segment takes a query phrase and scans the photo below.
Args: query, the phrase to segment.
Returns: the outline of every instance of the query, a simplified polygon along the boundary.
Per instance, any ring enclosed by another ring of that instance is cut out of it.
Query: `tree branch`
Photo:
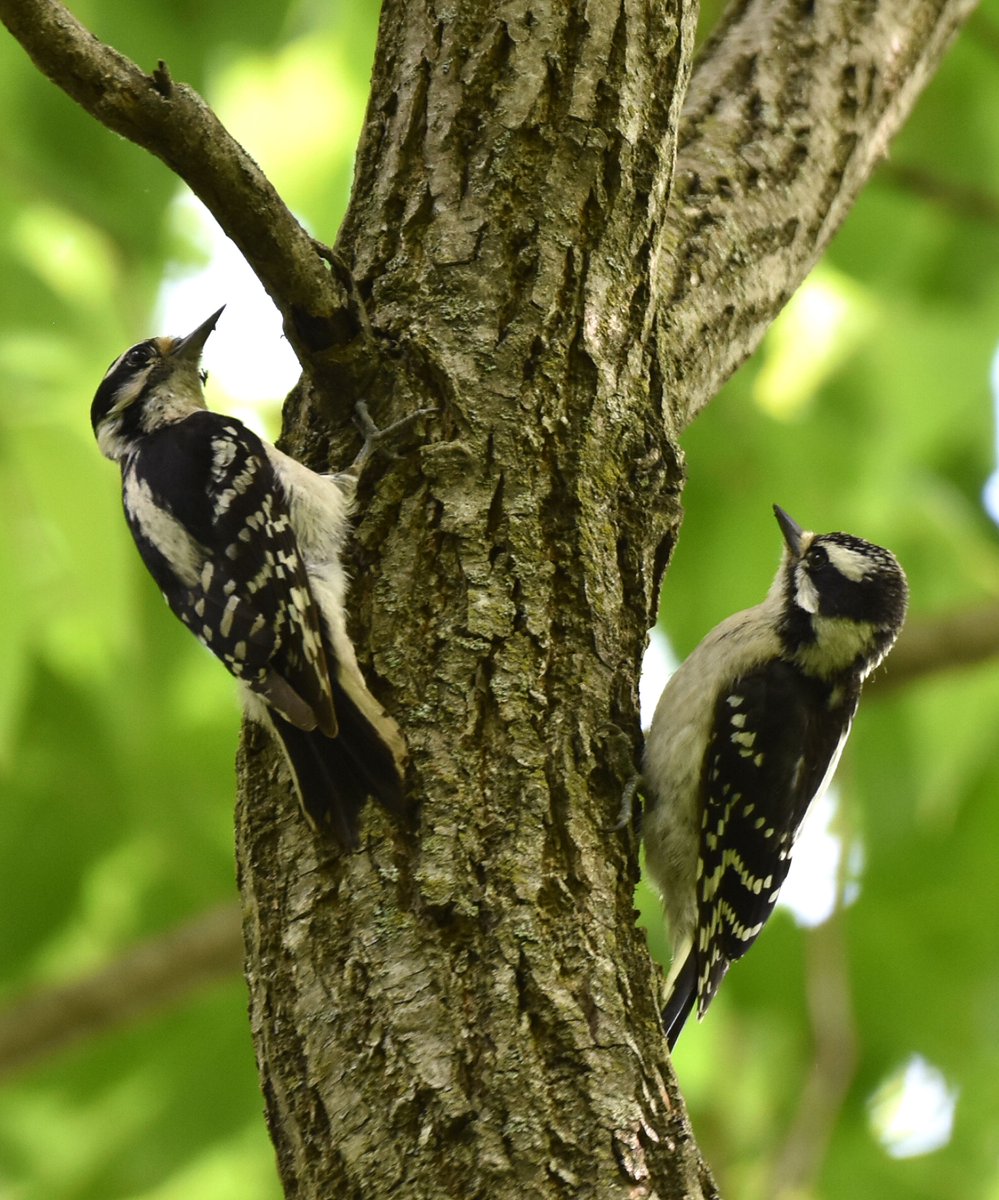
[[[289,210],[265,175],[192,88],[173,82],[163,62],[150,77],[119,52],[99,41],[57,0],[0,0],[0,18],[42,72],[103,125],[151,152],[188,184],[244,255],[285,318],[285,333],[304,365],[322,371],[322,354],[336,343],[343,312],[341,294],[310,237]]]
[[[238,905],[227,904],[201,914],[185,924],[135,946],[111,964],[77,981],[53,987],[42,987],[14,1002],[0,1013],[0,1079],[80,1041],[162,1009],[211,982],[233,977],[242,965],[242,943]]]
[[[922,91],[963,21],[971,14],[975,0],[884,0],[870,4],[814,4],[791,0],[750,0],[732,5],[696,64],[684,107],[675,173],[672,220],[663,228],[661,248],[667,264],[660,288],[663,320],[672,335],[668,380],[682,382],[685,425],[707,404],[728,376],[748,357],[779,310],[817,260]]]

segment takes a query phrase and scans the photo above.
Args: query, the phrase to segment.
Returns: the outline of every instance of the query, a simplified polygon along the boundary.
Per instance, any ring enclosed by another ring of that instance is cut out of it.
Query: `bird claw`
[[[364,439],[362,446],[351,466],[351,471],[358,473],[376,450],[380,450],[392,459],[399,459],[399,454],[385,448],[384,443],[394,437],[402,430],[421,417],[431,415],[436,411],[431,408],[420,408],[383,428],[376,426],[370,414],[365,401],[359,400],[355,405],[354,420]]]
[[[620,832],[634,823],[640,828],[643,811],[643,806],[636,802],[644,780],[640,774],[635,774],[628,780],[623,791],[617,819],[613,824],[608,827],[608,831],[614,833]]]

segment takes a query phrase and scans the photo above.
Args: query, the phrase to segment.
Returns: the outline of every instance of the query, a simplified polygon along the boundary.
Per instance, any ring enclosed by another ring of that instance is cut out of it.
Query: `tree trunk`
[[[283,1178],[290,1196],[712,1196],[716,1191],[692,1141],[659,1031],[655,975],[632,916],[636,841],[608,830],[639,746],[635,692],[640,656],[680,517],[679,431],[748,352],[825,244],[953,31],[959,6],[865,6],[834,12],[781,3],[739,5],[705,51],[679,119],[691,61],[693,12],[668,4],[574,5],[571,12],[467,2],[456,15],[393,0],[384,5],[376,67],[352,203],[337,248],[355,274],[377,340],[352,350],[353,387],[371,387],[357,364],[375,354],[381,412],[437,406],[427,443],[368,483],[358,529],[352,619],[372,683],[406,730],[414,758],[409,787],[422,800],[418,831],[396,831],[370,812],[365,850],[350,858],[326,855],[304,831],[289,799],[251,785],[240,827],[254,1028]]]
[[[263,735],[247,732],[242,750],[238,842],[253,1033],[282,1180],[289,1197],[712,1197],[716,1190],[693,1142],[659,1030],[656,975],[631,910],[638,863],[635,835],[608,831],[639,751],[636,687],[642,648],[680,520],[680,432],[746,356],[820,253],[972,6],[971,0],[873,0],[817,5],[808,0],[742,0],[732,6],[691,72],[695,9],[681,0],[450,5],[386,0],[352,203],[336,249],[357,282],[353,305],[259,171],[194,94],[161,69],[151,78],[89,36],[55,0],[0,0],[0,17],[48,74],[103,122],[160,155],[208,204],[278,302],[305,373],[286,410],[287,447],[314,467],[341,466],[350,458],[349,411],[362,394],[381,423],[428,404],[436,410],[423,442],[396,460],[377,458],[361,482],[350,623],[370,685],[404,728],[412,754],[407,791],[420,808],[411,828],[395,827],[371,805],[361,852],[347,856],[311,837]]]
[[[378,413],[435,407],[426,444],[372,479],[361,500],[353,590],[354,628],[372,684],[406,729],[413,760],[409,787],[422,801],[417,831],[398,830],[369,810],[366,847],[351,858],[328,854],[308,836],[287,797],[253,792],[240,810],[254,1029],[283,1180],[291,1196],[609,1196],[657,1187],[662,1195],[712,1195],[671,1083],[656,1015],[655,972],[634,921],[635,838],[610,832],[639,741],[635,687],[645,634],[655,617],[656,587],[679,521],[680,466],[663,417],[662,353],[650,275],[666,212],[679,102],[692,48],[691,18],[654,5],[534,18],[528,5],[468,5],[451,21],[414,5],[387,3],[353,200],[337,249],[354,270],[376,337],[353,358],[380,351]]]

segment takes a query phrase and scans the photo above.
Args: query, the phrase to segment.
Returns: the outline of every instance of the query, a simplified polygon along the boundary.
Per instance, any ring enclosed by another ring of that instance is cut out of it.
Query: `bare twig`
[[[260,169],[193,89],[172,79],[165,63],[160,62],[151,77],[120,53],[96,39],[58,0],[0,0],[0,18],[44,74],[104,125],[153,153],[190,186],[239,248],[285,317],[285,332],[303,364],[333,344],[334,315],[340,308],[338,289],[315,250],[312,241]]]
[[[227,904],[202,914],[181,926],[137,946],[107,966],[76,982],[40,989],[17,1000],[0,1013],[0,1077],[11,1074],[75,1043],[162,1009],[209,983],[236,975],[243,961],[239,906]]]

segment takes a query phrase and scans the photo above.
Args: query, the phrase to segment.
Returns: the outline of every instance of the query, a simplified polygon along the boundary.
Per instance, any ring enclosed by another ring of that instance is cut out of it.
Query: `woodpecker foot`
[[[354,420],[364,438],[362,446],[350,467],[351,472],[359,474],[364,465],[376,450],[382,450],[389,458],[397,459],[399,455],[386,448],[385,443],[395,437],[419,418],[431,415],[437,410],[430,408],[421,408],[383,428],[377,427],[371,417],[365,401],[361,400],[356,403]]]
[[[609,828],[609,832],[620,832],[633,823],[640,832],[643,813],[643,807],[638,802],[638,798],[643,781],[641,774],[635,774],[628,780],[623,791],[618,813],[618,818]]]

